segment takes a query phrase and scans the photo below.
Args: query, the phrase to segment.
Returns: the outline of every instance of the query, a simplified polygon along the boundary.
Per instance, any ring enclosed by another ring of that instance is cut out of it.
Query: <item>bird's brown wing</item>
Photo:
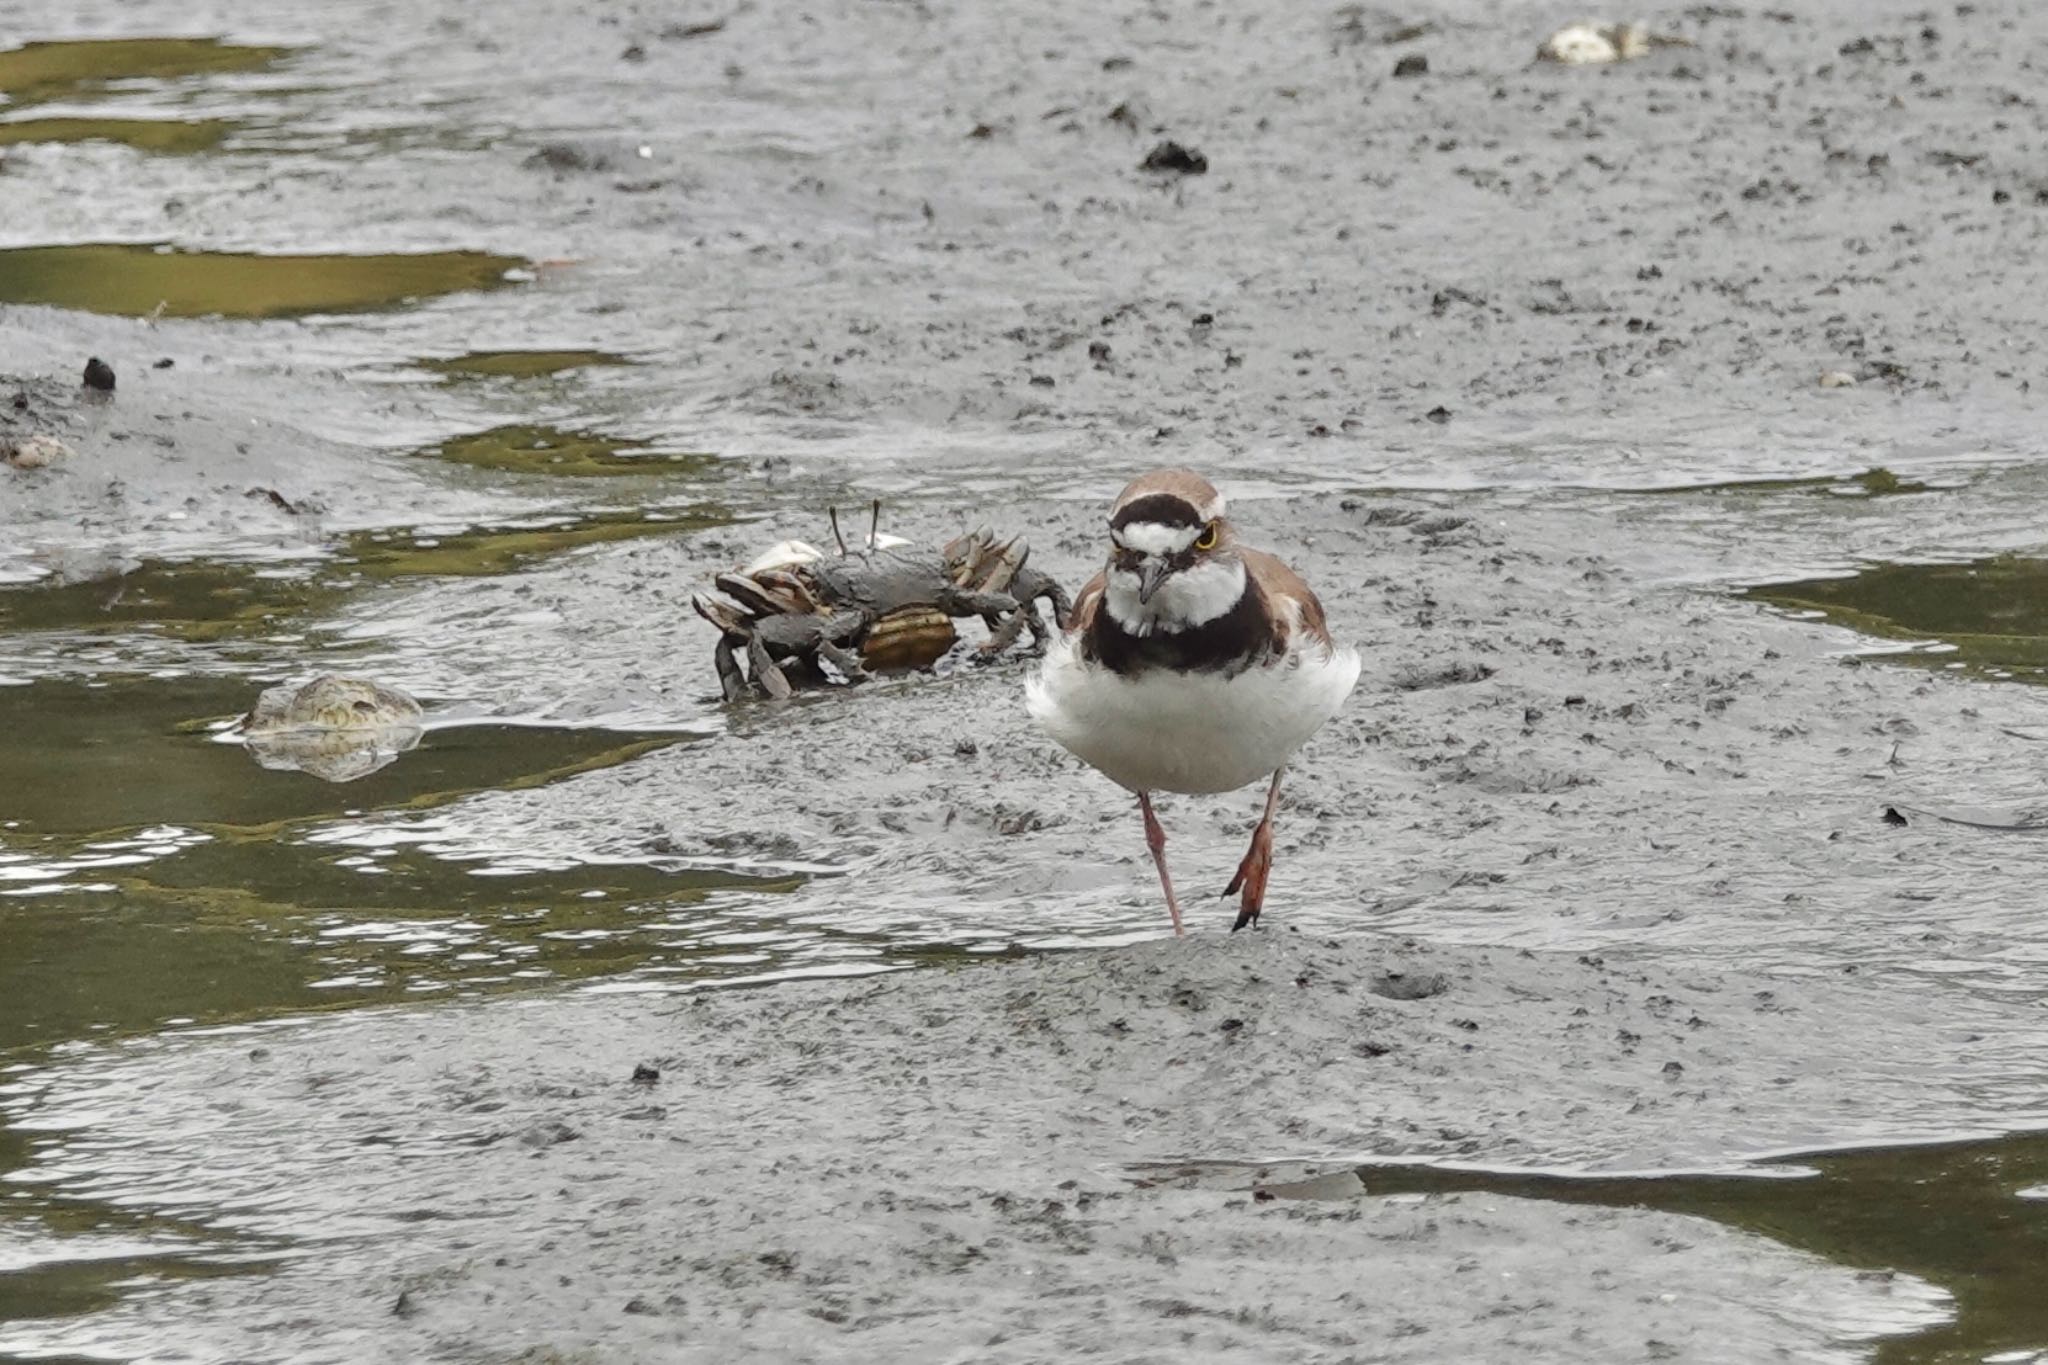
[[[1073,636],[1085,636],[1092,628],[1106,590],[1107,570],[1100,571],[1079,590],[1068,618],[1066,633]]]
[[[1296,572],[1277,557],[1265,552],[1247,548],[1240,552],[1248,573],[1271,609],[1269,613],[1276,622],[1284,618],[1281,601],[1292,601],[1298,609],[1301,627],[1308,637],[1327,647],[1333,644],[1322,605],[1314,592]]]

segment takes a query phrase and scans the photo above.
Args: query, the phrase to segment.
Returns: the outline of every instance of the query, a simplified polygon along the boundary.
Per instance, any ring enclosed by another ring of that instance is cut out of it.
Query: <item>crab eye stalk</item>
[[[1193,548],[1199,551],[1209,551],[1215,549],[1219,541],[1219,527],[1217,522],[1211,520],[1204,527],[1200,535],[1193,543]]]

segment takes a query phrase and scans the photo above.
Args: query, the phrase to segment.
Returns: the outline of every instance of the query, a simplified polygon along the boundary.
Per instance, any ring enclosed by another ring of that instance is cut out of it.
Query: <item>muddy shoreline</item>
[[[175,1344],[196,1357],[510,1359],[657,1356],[693,1359],[1043,1359],[1106,1348],[1115,1359],[1441,1359],[1507,1351],[1532,1359],[1690,1358],[1853,1359],[1862,1332],[1940,1320],[1942,1294],[1906,1278],[1868,1277],[1698,1219],[1471,1195],[1381,1200],[1295,1198],[1289,1183],[1364,1155],[1425,1154],[1540,1168],[1729,1169],[1732,1157],[1801,1147],[1851,1115],[1874,1137],[1920,1137],[1893,1117],[1936,1097],[1960,1123],[2009,1121],[1973,1092],[1986,1055],[2039,1040],[2009,1016],[1853,986],[1779,981],[1666,963],[1438,947],[1369,936],[1334,941],[1279,929],[900,974],[869,983],[795,983],[653,1003],[590,999],[362,1016],[140,1048],[55,1087],[42,1119],[107,1113],[80,1150],[207,1151],[204,1161],[133,1182],[227,1211],[211,1231],[256,1246],[312,1222],[330,1234],[264,1274],[147,1294],[98,1318],[94,1339],[122,1351]]]
[[[2022,1132],[2044,1125],[2039,839],[1882,812],[1963,809],[2015,826],[2039,809],[2037,622],[1978,607],[1972,648],[1941,654],[1954,584],[1913,577],[1841,597],[1893,647],[1741,590],[1935,560],[2025,586],[2041,549],[2042,115],[2033,66],[2048,20],[2021,4],[1705,6],[1641,17],[1686,44],[1597,71],[1532,60],[1559,14],[1533,3],[1104,12],[1069,0],[985,6],[461,11],[430,2],[360,16],[289,4],[254,31],[234,7],[82,6],[43,40],[216,31],[239,50],[169,44],[173,69],[32,84],[0,62],[4,116],[114,112],[165,126],[7,145],[0,304],[0,436],[35,425],[76,449],[63,466],[0,476],[0,699],[16,706],[1,843],[0,968],[20,1027],[0,1042],[0,1355],[203,1360],[1920,1360],[1911,1332],[1944,1322],[1976,1353],[2048,1346],[2048,1329],[1875,1251],[1827,1256],[1753,1223],[1463,1190],[1374,1194],[1373,1159],[1604,1172],[1739,1171],[1803,1188],[1756,1156]],[[886,499],[889,530],[931,542],[980,523],[1029,536],[1035,565],[1076,586],[1101,557],[1101,506],[1130,473],[1168,461],[1214,473],[1248,538],[1297,564],[1369,661],[1358,693],[1289,777],[1266,932],[1228,937],[1220,890],[1256,811],[1252,793],[1163,807],[1196,937],[1169,942],[1128,798],[1030,731],[1016,661],[767,706],[722,707],[689,590],[786,534],[823,542],[823,508]],[[344,668],[466,717],[362,787],[288,791],[205,736],[272,682]],[[160,241],[186,252],[206,295],[166,292]],[[1899,1198],[1899,1237],[1941,1236],[1941,1207]],[[111,403],[77,391],[87,355],[117,370]],[[1166,170],[1140,168],[1164,140],[1199,153]]]

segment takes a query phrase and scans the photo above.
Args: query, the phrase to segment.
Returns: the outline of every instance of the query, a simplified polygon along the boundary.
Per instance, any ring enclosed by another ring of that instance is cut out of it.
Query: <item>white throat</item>
[[[1141,637],[1156,633],[1176,633],[1198,627],[1222,616],[1238,604],[1248,587],[1243,562],[1233,557],[1201,561],[1164,579],[1148,603],[1139,602],[1139,575],[1118,569],[1109,572],[1104,604],[1114,620],[1130,635]]]

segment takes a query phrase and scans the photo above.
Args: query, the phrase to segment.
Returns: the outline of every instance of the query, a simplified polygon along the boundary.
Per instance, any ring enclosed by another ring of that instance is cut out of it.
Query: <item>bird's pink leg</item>
[[[1138,797],[1145,828],[1147,844],[1153,858],[1177,936],[1184,936],[1182,921],[1165,860],[1165,834],[1156,817],[1147,792],[1140,791]]]
[[[1276,810],[1284,768],[1274,773],[1261,821],[1254,830],[1250,847],[1231,882],[1222,894],[1226,897],[1241,890],[1240,910],[1232,932],[1250,925],[1255,926],[1262,909],[1264,895],[1271,866],[1273,841],[1272,824]]]

